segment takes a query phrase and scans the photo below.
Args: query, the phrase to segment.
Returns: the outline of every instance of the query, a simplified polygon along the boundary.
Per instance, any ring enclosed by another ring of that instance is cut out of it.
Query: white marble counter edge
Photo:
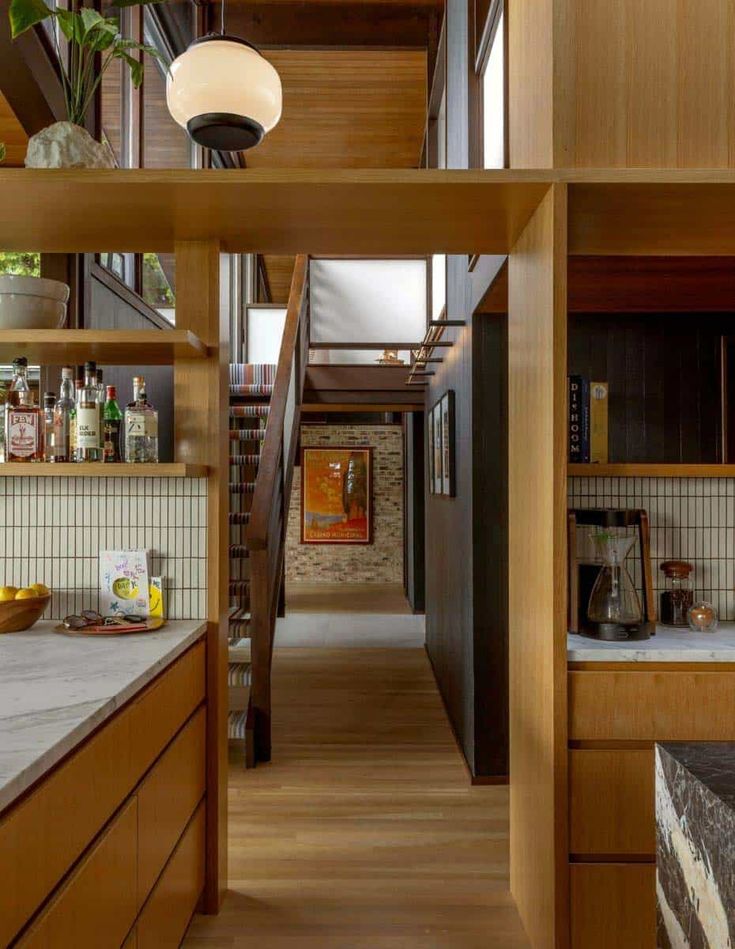
[[[161,672],[175,661],[195,642],[203,636],[206,630],[206,621],[197,625],[165,654],[155,661],[116,694],[95,707],[87,717],[0,788],[0,815],[63,759],[72,752],[95,730],[147,686]]]

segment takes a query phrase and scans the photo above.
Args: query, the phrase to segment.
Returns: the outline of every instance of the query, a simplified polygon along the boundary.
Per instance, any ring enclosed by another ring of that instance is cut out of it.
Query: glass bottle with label
[[[5,418],[7,399],[7,389],[3,381],[0,379],[0,464],[6,460],[5,449]]]
[[[75,407],[74,368],[66,366],[62,368],[62,379],[59,397],[54,407],[53,422],[53,437],[51,458],[47,455],[47,461],[59,463],[72,461],[71,446],[71,417]]]
[[[145,389],[145,381],[143,377],[138,376],[133,378],[133,401],[126,406],[125,417],[125,461],[129,463],[158,463],[158,412],[148,402]]]
[[[100,419],[99,427],[100,439],[100,446],[103,456],[102,460],[104,460],[104,410],[106,399],[106,391],[103,379],[103,369],[96,369],[97,395],[97,401]]]
[[[76,378],[74,384],[74,397],[73,406],[70,413],[70,461],[75,462],[79,460],[77,454],[77,412],[81,397],[81,393],[84,385],[83,379]]]
[[[104,408],[104,417],[103,462],[108,463],[119,463],[121,459],[121,450],[120,443],[123,417],[117,401],[115,386],[106,386],[106,393],[107,397]]]
[[[76,460],[80,462],[100,462],[102,458],[99,406],[98,401],[96,366],[94,362],[86,362],[85,367],[85,381],[80,393],[76,411]]]
[[[34,462],[42,460],[43,454],[41,409],[33,404],[33,397],[27,377],[27,359],[23,357],[14,360],[13,365],[14,374],[8,394],[8,401],[6,407],[6,457],[8,462]]]
[[[53,456],[54,434],[54,411],[56,400],[56,394],[53,392],[44,392],[43,399],[43,456],[45,461],[51,461]]]

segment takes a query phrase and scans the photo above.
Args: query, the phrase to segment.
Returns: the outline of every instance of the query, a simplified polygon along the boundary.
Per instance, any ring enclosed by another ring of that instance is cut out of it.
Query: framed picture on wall
[[[303,447],[301,459],[302,482],[301,503],[301,544],[372,544],[373,538],[372,447]]]
[[[453,390],[448,390],[440,401],[442,440],[442,494],[449,497],[455,497],[455,451],[454,394]]]
[[[434,405],[428,413],[429,475],[430,490],[432,494],[445,497],[455,497],[455,420],[454,391],[448,390]]]
[[[441,495],[443,487],[443,475],[442,466],[443,460],[441,416],[439,402],[432,408],[433,426],[433,443],[432,441],[434,459],[433,463],[434,467],[433,483],[434,487],[434,494]]]

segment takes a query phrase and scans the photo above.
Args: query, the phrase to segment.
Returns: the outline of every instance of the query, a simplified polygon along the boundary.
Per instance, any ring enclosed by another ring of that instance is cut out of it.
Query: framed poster
[[[453,390],[448,390],[439,402],[441,414],[442,448],[442,494],[449,497],[455,497],[455,453],[454,449],[455,439],[454,408],[454,394]]]
[[[301,499],[301,544],[371,544],[373,539],[372,482],[372,447],[303,447],[301,459],[302,484]]]
[[[442,439],[441,416],[439,404],[438,402],[432,410],[433,424],[433,459],[434,473],[433,478],[434,494],[441,495],[443,482],[442,461],[443,456],[442,447]]]
[[[427,414],[427,436],[426,443],[428,447],[427,456],[428,454],[428,482],[431,495],[435,493],[434,470],[434,453],[433,449],[434,441],[434,413],[432,408]]]

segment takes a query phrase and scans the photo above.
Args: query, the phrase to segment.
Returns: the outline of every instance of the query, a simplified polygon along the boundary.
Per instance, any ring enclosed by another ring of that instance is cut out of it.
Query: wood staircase
[[[277,365],[231,364],[230,369],[230,493],[229,670],[228,674],[229,700],[228,734],[231,742],[243,743],[246,767],[271,759],[271,672],[273,641],[277,615],[283,615],[285,536],[298,437],[305,370],[308,358],[308,257],[297,257],[279,357]]]

